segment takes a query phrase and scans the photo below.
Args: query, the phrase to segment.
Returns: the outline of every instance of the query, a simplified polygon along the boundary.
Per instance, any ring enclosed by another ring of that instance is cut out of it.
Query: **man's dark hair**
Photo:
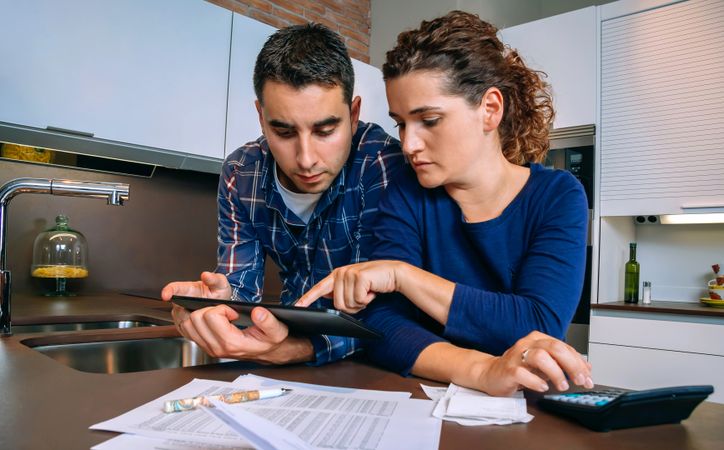
[[[314,23],[303,25],[297,25],[284,28],[271,35],[265,43],[257,58],[254,70],[253,82],[257,99],[263,104],[262,93],[265,81],[273,81],[287,84],[298,89],[311,84],[319,84],[327,86],[342,86],[344,101],[351,106],[354,86],[354,71],[345,45],[339,35],[323,25]]]

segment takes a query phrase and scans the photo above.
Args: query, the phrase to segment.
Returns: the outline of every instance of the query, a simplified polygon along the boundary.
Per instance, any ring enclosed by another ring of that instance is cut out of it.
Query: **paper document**
[[[429,398],[437,402],[433,412],[433,416],[458,423],[467,426],[492,425],[506,425],[514,423],[528,423],[535,417],[527,413],[527,406],[522,390],[510,397],[493,397],[478,391],[461,387],[451,383],[447,388],[440,388],[421,385],[423,390]]]
[[[254,447],[247,444],[240,445],[222,445],[210,444],[205,442],[187,441],[176,439],[167,439],[153,438],[130,434],[122,434],[92,447],[91,450],[182,450],[254,450]]]
[[[162,442],[178,442],[179,447],[169,446],[157,448],[194,448],[193,443],[203,443],[210,447],[223,449],[250,446],[258,448],[299,448],[360,449],[437,448],[440,436],[441,422],[432,416],[433,401],[409,399],[410,393],[328,388],[316,389],[314,385],[286,382],[248,375],[240,377],[232,383],[197,379],[162,397],[139,407],[114,419],[94,425],[90,428],[134,434],[139,438],[151,438],[133,448],[154,448]],[[267,389],[275,385],[293,388],[292,392],[280,397],[235,404],[223,404],[213,409],[204,409],[175,413],[162,413],[163,402],[169,399],[221,394],[237,390]],[[111,450],[119,438],[114,438],[96,448]]]

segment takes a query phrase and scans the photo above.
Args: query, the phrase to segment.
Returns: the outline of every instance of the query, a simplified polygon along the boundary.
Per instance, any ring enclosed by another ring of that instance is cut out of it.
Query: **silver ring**
[[[526,363],[526,359],[530,350],[531,349],[526,349],[522,354],[522,362],[525,363]]]

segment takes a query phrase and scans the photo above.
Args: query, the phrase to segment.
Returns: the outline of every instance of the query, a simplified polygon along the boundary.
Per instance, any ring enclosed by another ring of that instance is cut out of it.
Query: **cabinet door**
[[[0,121],[40,128],[55,127],[89,133],[99,138],[222,159],[224,134],[231,12],[200,0],[128,0],[113,2],[101,2],[93,0],[28,0],[24,1],[0,0],[0,15],[4,18],[0,31],[0,60],[4,61],[0,75]]]
[[[724,371],[724,357],[718,356],[624,346],[590,343],[588,358],[593,367],[593,379],[596,384],[606,385],[638,390],[672,386],[709,384],[714,386],[715,391],[707,400],[724,404],[724,380],[721,375]]]
[[[649,319],[645,318],[600,316],[597,311],[591,318],[589,337],[591,343],[597,343],[646,348],[652,348],[683,352],[699,353],[719,356],[724,358],[724,323],[702,323],[686,322],[679,316],[672,316],[672,320],[662,320],[658,317]],[[644,314],[638,314],[645,317],[651,317]]]
[[[504,29],[500,33],[504,43],[517,50],[529,67],[546,72],[553,91],[556,114],[554,128],[592,124],[596,121],[596,7],[590,7]]]
[[[234,12],[233,17],[229,79],[227,124],[225,148],[225,157],[236,149],[246,143],[257,139],[261,134],[257,111],[254,105],[256,98],[253,85],[253,72],[256,58],[268,37],[275,32],[276,28]]]
[[[724,100],[724,28],[724,1],[692,0],[678,3],[662,2],[663,6],[652,9],[650,4],[616,2],[601,7],[601,182],[600,186],[601,216],[620,216],[694,212],[707,208],[724,207],[724,114],[720,111]],[[637,12],[624,9],[628,6],[651,8]]]

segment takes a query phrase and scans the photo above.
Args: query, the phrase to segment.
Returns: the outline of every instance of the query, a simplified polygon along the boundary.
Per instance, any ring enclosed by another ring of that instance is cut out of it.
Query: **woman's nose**
[[[422,141],[414,131],[409,129],[400,130],[400,137],[402,148],[403,153],[410,155],[418,152],[422,150]]]

